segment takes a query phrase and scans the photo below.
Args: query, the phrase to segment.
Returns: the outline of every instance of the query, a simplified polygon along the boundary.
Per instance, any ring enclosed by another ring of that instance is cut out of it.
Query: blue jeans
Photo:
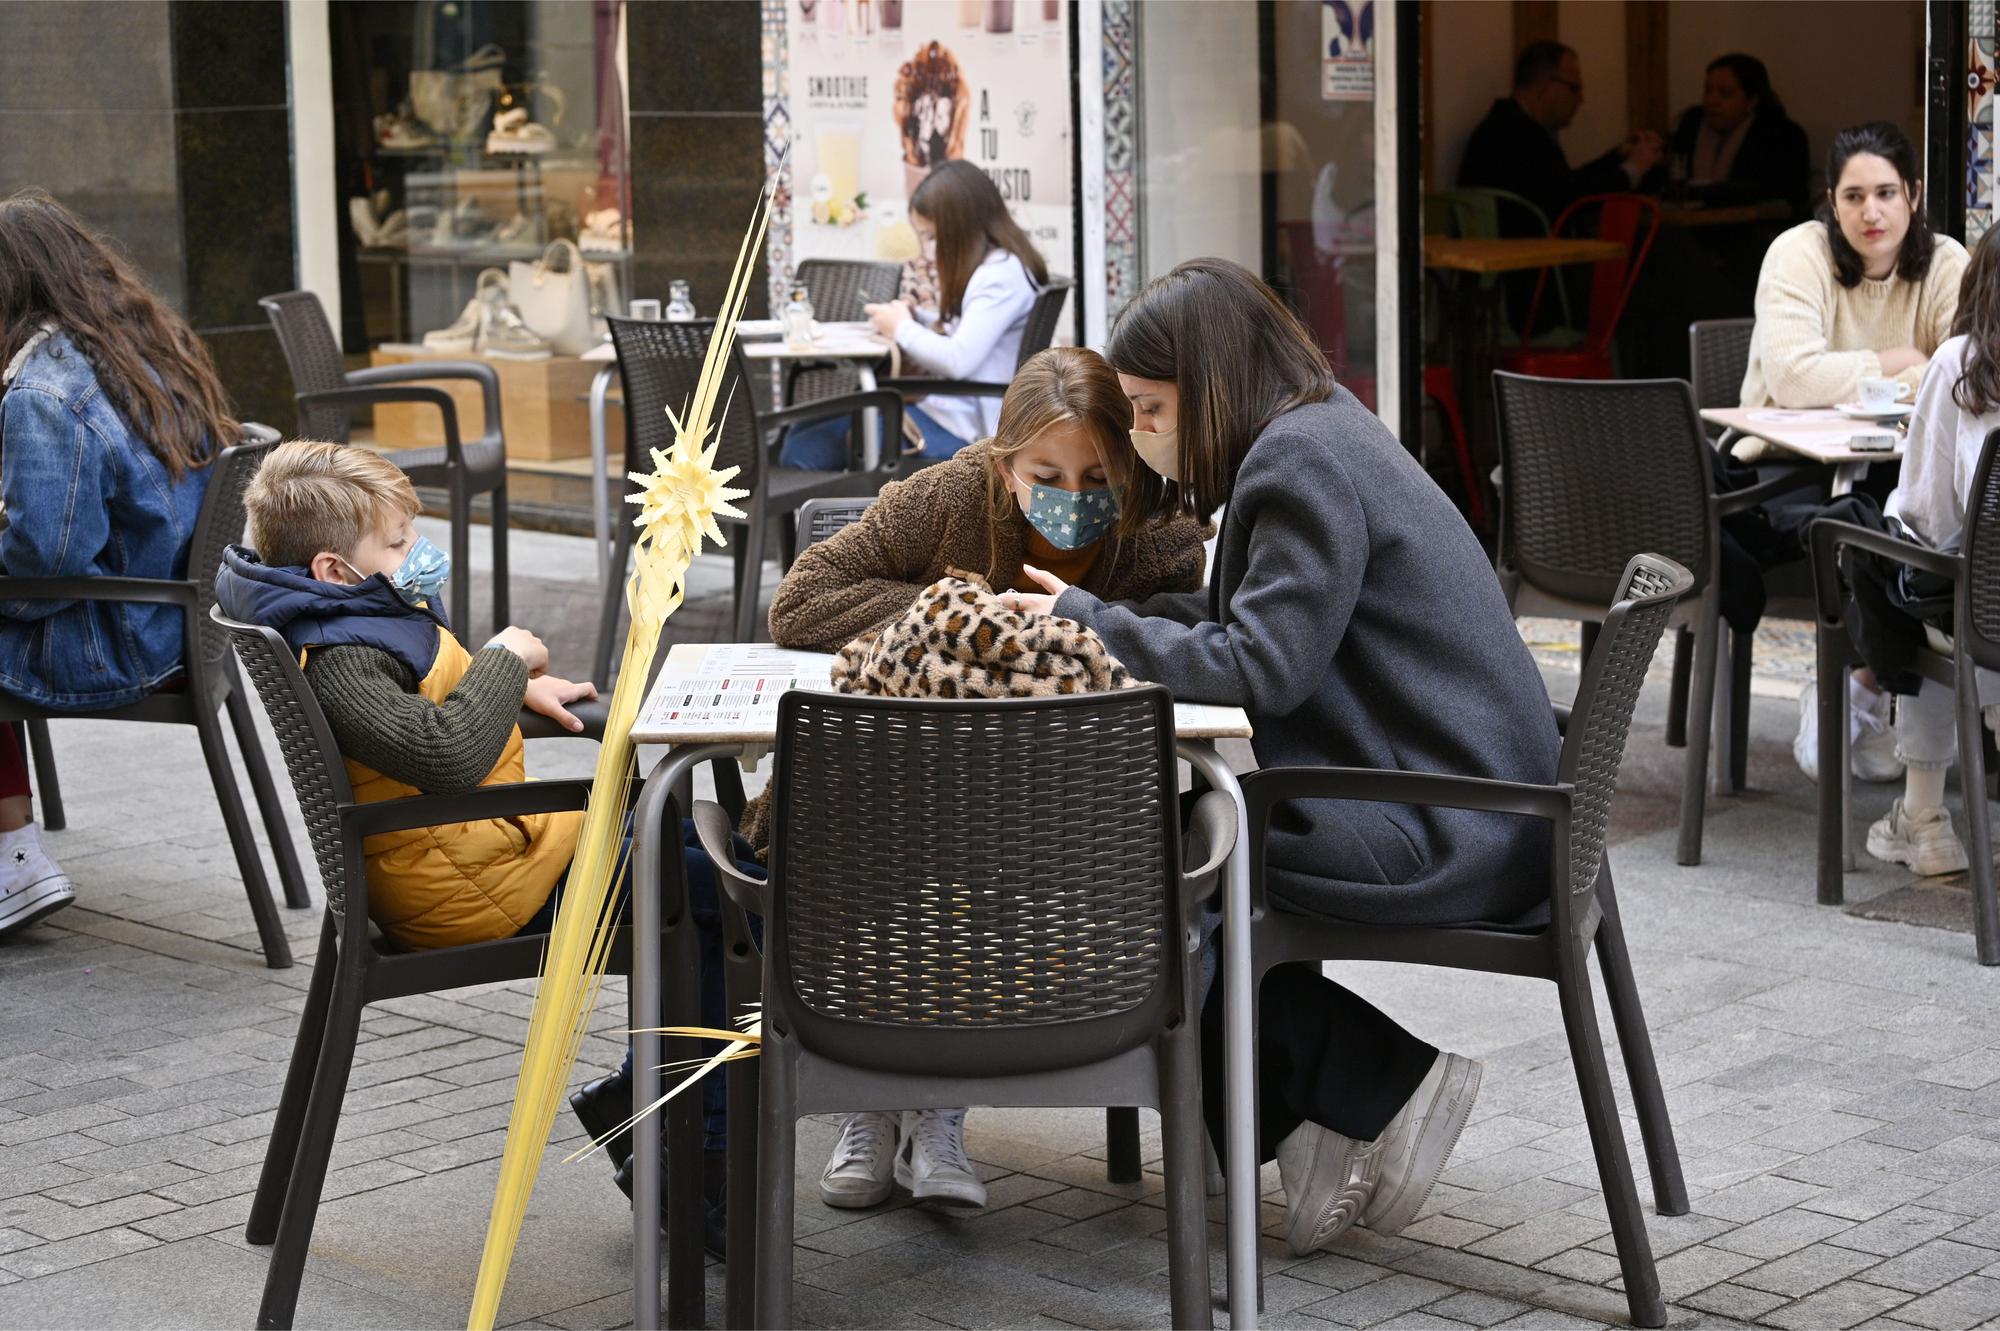
[[[850,417],[837,417],[791,428],[780,450],[780,465],[799,469],[833,471],[850,469]],[[924,458],[945,458],[954,454],[970,442],[946,429],[920,407],[908,406],[904,411],[917,425],[925,441]],[[893,458],[893,448],[900,445],[885,440],[885,450]]]

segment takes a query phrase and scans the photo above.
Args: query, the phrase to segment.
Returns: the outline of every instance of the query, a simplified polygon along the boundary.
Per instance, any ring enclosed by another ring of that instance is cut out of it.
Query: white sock
[[[1922,767],[1909,764],[1906,768],[1906,787],[1903,802],[1905,814],[1910,815],[1942,807],[1944,790],[1948,767]]]
[[[1889,719],[1888,697],[1884,692],[1867,686],[1857,674],[1849,674],[1850,743],[1858,741],[1865,731],[1876,731],[1884,729]]]

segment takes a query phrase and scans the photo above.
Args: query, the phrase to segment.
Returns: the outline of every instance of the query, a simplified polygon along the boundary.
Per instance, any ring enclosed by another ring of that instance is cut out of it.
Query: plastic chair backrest
[[[693,402],[715,323],[712,318],[680,322],[610,318],[608,322],[617,354],[624,397],[628,464],[633,469],[651,472],[650,450],[671,448],[677,433],[667,411],[682,416]],[[754,490],[763,476],[763,457],[754,407],[755,393],[738,348],[732,347],[715,409],[720,421],[720,442],[714,466],[742,468],[733,485]]]
[[[1698,321],[1690,325],[1690,358],[1694,397],[1697,409],[1732,408],[1740,405],[1742,384],[1746,373],[1755,321],[1752,317]]]
[[[259,304],[267,313],[291,372],[295,395],[337,389],[345,385],[345,367],[340,346],[317,294],[307,291],[293,291],[260,298]],[[350,440],[351,424],[348,408],[336,405],[320,405],[299,410],[297,438],[344,443]]]
[[[873,501],[873,496],[850,498],[815,498],[801,505],[796,518],[799,550],[807,549],[860,519]]]
[[[278,432],[258,423],[243,422],[245,442],[221,450],[209,465],[210,473],[189,546],[187,576],[196,586],[198,612],[193,623],[195,638],[186,654],[191,680],[211,687],[220,677],[212,673],[222,664],[230,649],[228,634],[209,617],[215,603],[214,582],[226,547],[243,540],[246,523],[244,495],[265,455],[280,442]]]
[[[338,809],[354,798],[336,742],[294,654],[275,630],[230,619],[213,607],[208,616],[228,636],[262,700],[281,749],[318,867],[328,906],[337,919],[344,919],[348,900],[347,857]],[[366,909],[365,881],[353,885]]]
[[[1652,554],[1633,556],[1618,582],[1613,606],[1604,620],[1576,696],[1558,770],[1558,780],[1574,785],[1568,852],[1570,903],[1585,900],[1594,889],[1602,862],[1609,812],[1637,698],[1651,666],[1659,640],[1679,599],[1694,587],[1694,576],[1678,563]]]
[[[1715,538],[1708,442],[1701,432],[1688,385],[1682,380],[1591,381],[1539,378],[1496,371],[1494,381],[1503,478],[1501,565],[1516,570],[1529,585],[1553,595],[1605,606],[1617,599],[1629,561],[1642,552],[1661,555],[1688,569],[1698,590],[1708,584]]]
[[[895,300],[900,288],[901,265],[890,262],[828,259],[807,259],[800,262],[796,271],[796,283],[806,288],[817,320],[831,322],[853,322],[866,320],[865,305]]]
[[[1613,241],[1625,247],[1622,255],[1592,264],[1584,347],[1597,355],[1608,355],[1619,322],[1659,228],[1659,203],[1649,197],[1633,194],[1604,194],[1579,198],[1558,216],[1550,235],[1567,236],[1585,230],[1598,239]],[[1540,303],[1553,270],[1542,269],[1524,330],[1524,346],[1537,325]]]
[[[2000,429],[1987,435],[1968,496],[1962,545],[1965,566],[1955,629],[1974,664],[1987,669],[2000,669],[2000,466],[1995,463],[2000,451]]]
[[[795,692],[782,698],[777,733],[766,961],[766,1013],[810,1049],[849,1066],[932,1075],[988,1076],[1092,1062],[1146,1044],[1178,1004],[1183,968],[1172,703],[1165,689],[1149,686],[1102,694],[1007,700],[910,700]]]
[[[1053,276],[1036,296],[1025,324],[1017,365],[1017,369],[1033,356],[1052,345],[1062,310],[1073,284],[1067,277]]]

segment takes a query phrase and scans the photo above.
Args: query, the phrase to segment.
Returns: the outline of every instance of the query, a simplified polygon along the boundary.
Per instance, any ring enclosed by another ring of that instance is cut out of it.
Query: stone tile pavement
[[[1714,803],[1703,866],[1672,863],[1678,756],[1661,745],[1662,686],[1648,689],[1625,775],[1614,855],[1624,912],[1694,1202],[1691,1215],[1649,1220],[1674,1326],[1964,1328],[2000,1323],[2000,976],[1976,966],[1968,936],[1856,919],[1812,904],[1812,794],[1787,757],[1794,709],[1767,699],[1754,709],[1753,792]],[[316,915],[287,913],[301,965],[265,971],[192,734],[69,722],[55,727],[72,825],[49,840],[78,883],[80,904],[0,950],[0,1327],[210,1327],[253,1321],[265,1260],[240,1237],[308,977]],[[1300,1260],[1264,1240],[1268,1327],[1584,1327],[1625,1322],[1624,1296],[1552,990],[1533,982],[1355,965],[1338,973],[1432,1040],[1487,1061],[1476,1113],[1423,1217],[1400,1237],[1353,1231],[1335,1252]],[[1090,1111],[973,1114],[968,1141],[994,1192],[986,1213],[955,1219],[896,1204],[867,1214],[827,1212],[811,1190],[833,1130],[817,1121],[801,1129],[797,1315],[818,1326],[1156,1326],[1167,1320],[1157,1132],[1146,1137],[1150,1173],[1135,1187],[1103,1182],[1101,1114]],[[530,998],[525,983],[387,1003],[369,1012],[299,1308],[299,1326],[458,1326],[466,1315]],[[548,1151],[501,1318],[510,1325],[597,1329],[629,1323],[629,1215],[598,1160],[560,1163],[580,1138],[565,1120]],[[542,576],[581,576],[581,543],[524,537],[520,565]],[[586,1069],[615,1063],[624,995],[611,984],[581,1060]],[[588,771],[591,746],[553,740],[534,744],[530,765],[548,775]],[[1868,896],[1906,881],[1876,865],[1850,878],[1850,892]],[[1892,792],[1861,787],[1861,815],[1878,814]],[[711,1324],[719,1324],[719,1272],[710,1269]],[[1552,689],[1575,686],[1549,651]]]

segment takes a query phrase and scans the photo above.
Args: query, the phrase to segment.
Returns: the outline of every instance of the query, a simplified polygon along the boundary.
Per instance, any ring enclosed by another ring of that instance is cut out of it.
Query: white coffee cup
[[[1860,405],[1871,411],[1886,411],[1905,399],[1910,391],[1908,385],[1897,380],[1885,377],[1866,377],[1858,382],[1858,398]]]

